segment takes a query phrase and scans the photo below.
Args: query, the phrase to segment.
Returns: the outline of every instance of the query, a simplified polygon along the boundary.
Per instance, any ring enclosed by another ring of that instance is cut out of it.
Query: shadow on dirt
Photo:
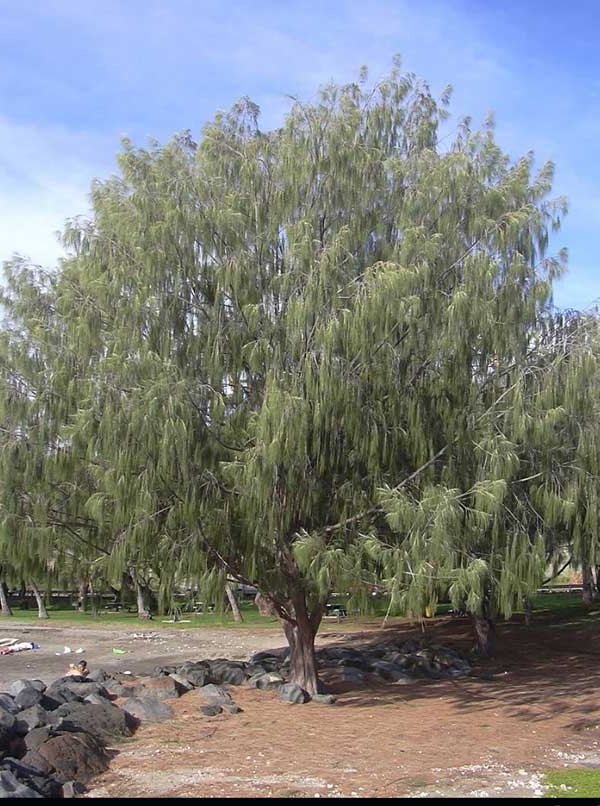
[[[490,659],[472,658],[473,672],[471,676],[455,680],[418,679],[408,684],[373,682],[366,686],[341,682],[330,669],[322,675],[333,693],[340,697],[339,707],[380,707],[443,698],[464,712],[476,712],[478,717],[501,706],[510,717],[529,722],[539,722],[560,716],[568,720],[564,726],[579,732],[598,728],[600,724],[600,702],[594,694],[600,686],[600,648],[598,641],[598,626],[583,614],[581,619],[559,622],[553,622],[541,615],[537,623],[528,626],[518,619],[497,625],[497,655]],[[411,638],[450,645],[468,655],[473,643],[470,621],[440,618],[427,623],[424,631],[414,626],[390,627],[370,635],[358,632],[343,634],[344,642],[356,649],[365,648],[389,639],[406,640]]]

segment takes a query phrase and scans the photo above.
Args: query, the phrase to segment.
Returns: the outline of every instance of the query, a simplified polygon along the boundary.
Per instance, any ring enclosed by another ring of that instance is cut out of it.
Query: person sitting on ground
[[[87,664],[85,660],[81,660],[76,664],[70,664],[66,676],[79,676],[84,677],[88,675],[89,671]]]

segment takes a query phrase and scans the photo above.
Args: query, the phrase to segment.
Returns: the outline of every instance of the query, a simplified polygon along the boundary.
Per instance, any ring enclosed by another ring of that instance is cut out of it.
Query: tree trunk
[[[89,581],[89,589],[91,604],[93,618],[98,616],[98,599],[91,578]]]
[[[225,586],[225,592],[232,610],[233,616],[235,622],[243,622],[243,618],[238,604],[237,599],[230,583],[226,581]]]
[[[1,581],[0,586],[0,615],[5,616],[12,616],[13,614],[8,601],[5,583]]]
[[[492,657],[495,652],[495,624],[493,618],[486,615],[473,615],[473,624],[477,641],[476,649],[478,654],[483,657]]]
[[[283,627],[290,649],[290,668],[289,681],[296,684],[306,691],[311,696],[320,693],[321,688],[315,654],[314,642],[324,611],[324,604],[317,607],[313,612],[309,614],[304,591],[299,587],[293,586],[290,592],[290,603],[293,609],[293,621],[288,619],[282,619]]]
[[[531,598],[526,598],[524,604],[525,622],[526,626],[530,626],[532,621],[533,605]]]
[[[267,617],[274,616],[278,616],[277,611],[273,603],[270,599],[259,592],[256,595],[254,601],[258,609],[260,615]]]
[[[600,566],[595,566],[595,584],[594,597],[596,600],[600,599]]]
[[[35,582],[31,582],[31,587],[38,606],[38,618],[43,619],[48,619],[49,617],[44,600],[43,595],[37,587]]]
[[[283,622],[284,631],[290,647],[290,666],[289,681],[296,684],[306,691],[311,696],[319,692],[319,681],[314,647],[315,635],[308,619],[296,619],[296,625],[288,621]]]
[[[78,611],[85,612],[87,608],[87,597],[89,589],[89,582],[86,580],[80,580],[78,588]]]
[[[582,593],[582,598],[584,606],[591,607],[594,601],[593,580],[591,566],[584,564],[582,567],[582,584],[583,588]]]
[[[135,587],[137,604],[138,616],[141,619],[151,619],[151,613],[147,607],[144,594],[144,590],[141,584],[135,579],[134,581]]]

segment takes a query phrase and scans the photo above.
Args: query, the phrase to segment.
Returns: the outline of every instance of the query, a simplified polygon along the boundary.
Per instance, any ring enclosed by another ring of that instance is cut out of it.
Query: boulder
[[[311,701],[321,704],[333,704],[337,701],[334,695],[328,694],[322,694],[318,693],[311,696]]]
[[[296,684],[292,683],[284,683],[278,687],[278,697],[280,700],[294,704],[306,703],[310,698],[310,697],[306,691]]]
[[[107,675],[105,682],[106,684],[109,680],[124,684],[134,682],[137,677],[129,672],[112,672]]]
[[[188,660],[178,666],[176,670],[175,669],[176,673],[184,675],[189,671],[193,669],[197,669],[202,668],[208,670],[208,661],[192,661]]]
[[[409,656],[403,653],[396,651],[391,651],[384,654],[383,659],[384,660],[391,663],[401,668],[407,667],[410,663]]]
[[[201,705],[199,709],[201,713],[207,716],[215,716],[222,713],[222,708],[220,704],[214,703],[207,704]]]
[[[52,773],[52,768],[44,758],[35,750],[28,750],[20,759],[21,763],[25,764],[30,768],[34,769],[37,775],[49,777]]]
[[[249,678],[258,675],[267,673],[267,669],[263,665],[259,663],[247,663],[245,667],[245,671],[247,678]]]
[[[325,667],[335,665],[346,665],[363,666],[365,663],[365,658],[362,653],[355,649],[346,647],[339,647],[333,646],[324,648],[315,653],[320,666]]]
[[[52,728],[48,724],[31,729],[25,737],[24,741],[27,751],[37,751],[40,745],[49,739],[52,734]]]
[[[216,659],[208,661],[209,673],[207,680],[212,683],[219,684],[227,683],[238,686],[244,683],[246,676],[243,663],[224,659]]]
[[[16,736],[16,719],[15,715],[0,709],[0,747],[6,748],[13,737]]]
[[[341,678],[343,682],[355,684],[363,684],[367,678],[366,673],[361,669],[354,667],[348,667],[344,666],[341,670]]]
[[[92,693],[110,700],[111,695],[103,685],[94,681],[84,679],[82,680],[75,679],[64,683],[64,686],[69,688],[78,698],[83,699],[92,694]]]
[[[43,796],[38,792],[30,787],[20,782],[14,774],[8,770],[4,769],[0,769],[0,798],[42,798]]]
[[[39,704],[45,695],[40,690],[32,686],[22,688],[14,697],[14,704],[20,709],[28,709],[35,705]]]
[[[43,771],[36,764],[32,765],[24,761],[13,758],[5,758],[1,764],[18,778],[20,782],[34,790],[41,796],[47,798],[54,798],[60,796],[61,788],[61,782],[54,777]]]
[[[112,680],[106,680],[103,686],[110,696],[117,697],[130,697],[133,690],[133,686],[125,686],[120,682]]]
[[[177,674],[194,687],[200,687],[204,686],[208,679],[209,675],[208,667],[198,664],[189,666],[185,664],[177,670]]]
[[[83,702],[95,705],[101,705],[105,704],[111,700],[94,693],[92,693],[84,697]]]
[[[6,693],[0,693],[0,708],[13,714],[16,714],[19,710],[18,706],[16,706],[14,702],[14,698],[10,695]]]
[[[169,676],[147,676],[138,678],[132,692],[132,696],[137,697],[145,697],[149,696],[160,700],[175,699],[179,697],[180,689],[175,680]]]
[[[49,718],[49,714],[38,703],[29,708],[22,710],[16,717],[16,723],[15,727],[16,731],[19,735],[24,735],[33,729],[48,724]]]
[[[27,679],[17,679],[11,683],[8,689],[8,693],[14,698],[18,694],[24,689],[31,687],[43,692],[47,688],[43,681]]]
[[[66,703],[60,706],[50,714],[54,727],[63,731],[80,732],[84,731],[98,738],[105,743],[111,743],[115,740],[131,736],[132,732],[128,723],[127,713],[122,709],[105,700],[102,704],[78,703]]]
[[[199,693],[207,702],[212,704],[215,703],[219,704],[226,703],[231,703],[232,699],[229,693],[221,687],[214,684],[208,684],[198,689]]]
[[[185,677],[179,674],[175,673],[170,673],[169,677],[176,682],[175,683],[180,693],[180,695],[188,692],[194,690],[194,685],[188,681]]]
[[[157,676],[170,675],[177,672],[179,667],[176,665],[168,665],[166,666],[155,666],[151,673],[151,676]]]
[[[40,704],[47,710],[50,711],[54,710],[62,704],[68,702],[79,702],[83,699],[71,688],[69,678],[65,677],[54,680],[46,690]]]
[[[284,682],[284,678],[279,674],[275,672],[264,672],[252,676],[246,681],[249,686],[266,690],[276,688]]]
[[[274,661],[280,663],[289,657],[290,650],[289,647],[280,647],[282,648],[268,650],[264,651],[260,651],[252,655],[249,661],[250,664],[257,663],[263,664],[265,663],[270,664]]]
[[[85,783],[95,776],[108,768],[109,757],[105,749],[99,740],[87,733],[75,733],[67,732],[51,737],[40,745],[37,751],[64,780],[70,780]]]
[[[173,711],[170,705],[165,702],[150,696],[142,698],[136,697],[131,697],[127,699],[121,704],[121,708],[138,720],[142,722],[159,722],[173,717]]]
[[[404,670],[394,664],[384,660],[375,660],[370,665],[370,669],[377,674],[383,679],[387,681],[394,682],[404,681],[408,682],[410,679],[406,674]]]

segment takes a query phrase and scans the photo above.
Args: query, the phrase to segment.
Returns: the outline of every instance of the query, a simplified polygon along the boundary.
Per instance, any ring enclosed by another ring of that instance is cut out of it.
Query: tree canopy
[[[580,561],[596,564],[598,437],[595,317],[561,317],[552,307],[552,282],[564,269],[567,254],[546,255],[550,232],[558,228],[567,204],[552,197],[553,165],[535,166],[533,153],[512,161],[496,142],[493,121],[474,129],[467,118],[448,130],[449,89],[436,99],[426,82],[395,67],[383,81],[324,86],[315,102],[294,101],[280,129],[261,131],[258,107],[246,98],[205,126],[197,144],[188,131],[142,148],[124,139],[117,174],[92,186],[93,217],[69,221],[63,237],[69,255],[56,271],[45,272],[18,258],[6,265],[4,305],[7,313],[2,345],[1,542],[7,558],[18,565],[29,552],[73,574],[95,562],[115,582],[124,573],[158,579],[163,597],[182,579],[195,579],[216,590],[228,577],[256,585],[280,616],[292,650],[292,678],[314,693],[318,685],[312,645],[328,598],[335,589],[365,594],[364,583],[380,583],[402,611],[419,616],[446,594],[480,618],[509,613],[535,589],[563,541]]]

